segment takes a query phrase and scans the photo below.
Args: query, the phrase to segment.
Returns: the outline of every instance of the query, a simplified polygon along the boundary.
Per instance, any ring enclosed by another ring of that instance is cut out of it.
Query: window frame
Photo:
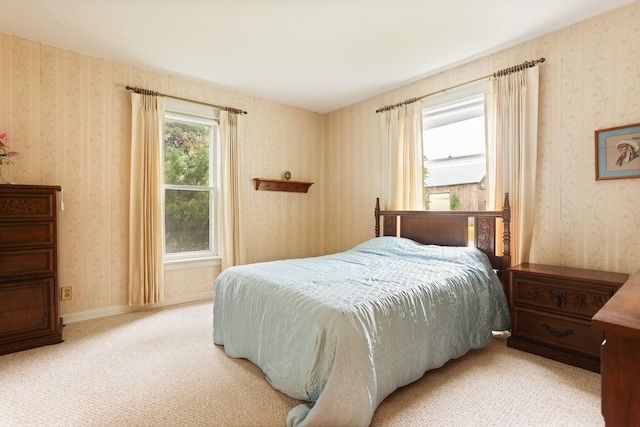
[[[166,270],[196,267],[220,264],[221,259],[219,251],[221,246],[219,222],[219,144],[220,138],[219,111],[215,108],[180,100],[168,99],[165,108],[163,123],[162,192],[162,221],[163,243],[163,259]],[[168,119],[201,125],[210,126],[209,151],[209,186],[169,184],[164,183],[165,152],[164,147],[164,124]],[[166,246],[166,227],[165,215],[166,203],[165,198],[167,190],[190,191],[205,191],[209,193],[209,250],[168,253]]]
[[[426,135],[430,130],[481,117],[486,118],[484,86],[484,81],[479,81],[439,93],[424,99],[422,103],[423,147],[424,156],[428,159],[424,162],[425,209],[430,211],[430,192],[428,184],[430,167],[441,166],[443,162],[457,162],[466,157],[481,157],[485,165],[487,160],[486,143],[486,128],[481,136],[484,142],[482,153],[471,153],[472,148],[466,153],[450,153],[449,157],[430,158],[427,154],[430,150],[425,146],[430,143]],[[445,185],[430,185],[434,189]],[[450,185],[458,185],[454,183]]]

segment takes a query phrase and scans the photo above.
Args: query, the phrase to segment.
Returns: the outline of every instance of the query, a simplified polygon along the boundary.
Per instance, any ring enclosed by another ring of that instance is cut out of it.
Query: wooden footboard
[[[400,211],[380,210],[379,198],[376,199],[375,216],[375,236],[380,237],[380,221],[383,217],[383,236],[392,236],[408,238],[420,243],[447,246],[470,246],[470,242],[480,250],[486,254],[501,280],[506,293],[508,294],[508,274],[507,269],[511,266],[510,245],[510,215],[509,196],[507,192],[504,198],[503,209],[499,211]],[[502,239],[498,238],[500,220],[502,224]],[[501,245],[496,243],[502,241]],[[497,253],[498,249],[502,254]]]

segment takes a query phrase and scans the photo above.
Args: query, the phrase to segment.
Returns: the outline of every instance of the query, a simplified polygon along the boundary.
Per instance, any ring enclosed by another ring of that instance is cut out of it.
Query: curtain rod
[[[126,89],[139,94],[161,96],[194,103],[207,106],[216,108],[230,112],[236,114],[248,114],[247,111],[242,110],[231,107],[221,106],[192,100],[184,98],[167,95],[150,90],[130,86],[126,86]]]
[[[463,83],[415,98],[411,98],[395,104],[386,106],[376,110],[376,113],[387,111],[405,105],[412,103],[437,94],[463,86],[491,78],[494,78],[503,76],[535,66],[540,63],[546,62],[543,56],[542,58],[531,61],[526,61],[523,63],[495,72],[492,74]]]

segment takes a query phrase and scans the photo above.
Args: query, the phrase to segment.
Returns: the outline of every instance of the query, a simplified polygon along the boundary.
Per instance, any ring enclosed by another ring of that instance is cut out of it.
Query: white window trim
[[[444,104],[427,108],[423,108],[423,128],[426,130],[478,117],[484,115],[484,94],[477,95],[468,97]]]
[[[221,265],[221,256],[212,256],[210,257],[206,257],[183,259],[172,259],[164,261],[164,270],[169,271],[187,269],[198,268]]]
[[[216,165],[214,169],[210,167],[209,186],[197,186],[167,185],[163,184],[162,198],[163,256],[165,270],[172,270],[221,265],[221,259],[219,252],[220,245],[219,210],[218,178],[219,173],[219,111],[215,108],[195,103],[169,98],[166,102],[164,119],[168,118],[195,123],[211,125],[213,130],[218,132],[216,136],[212,134],[209,146],[210,164]],[[185,190],[206,191],[210,192],[210,239],[209,244],[210,250],[205,251],[187,252],[175,254],[167,254],[165,244],[165,228],[164,210],[165,204],[164,195],[166,190],[171,188]],[[164,169],[161,174],[164,178]],[[162,167],[164,168],[164,161]]]

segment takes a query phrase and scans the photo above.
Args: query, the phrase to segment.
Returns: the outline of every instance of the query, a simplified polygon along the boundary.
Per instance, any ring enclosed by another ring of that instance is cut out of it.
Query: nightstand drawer
[[[590,322],[556,316],[532,310],[515,308],[515,317],[513,334],[522,340],[532,340],[568,350],[581,352],[599,358],[600,354],[600,346],[603,340],[604,334],[600,331],[591,328]]]
[[[513,273],[512,277],[513,281],[514,302],[518,306],[527,306],[536,307],[566,315],[573,315],[590,319],[609,299],[614,294],[614,289],[610,286],[601,286],[591,285],[587,288],[584,284],[574,283],[568,278],[561,280],[553,278],[545,278],[524,274]]]

